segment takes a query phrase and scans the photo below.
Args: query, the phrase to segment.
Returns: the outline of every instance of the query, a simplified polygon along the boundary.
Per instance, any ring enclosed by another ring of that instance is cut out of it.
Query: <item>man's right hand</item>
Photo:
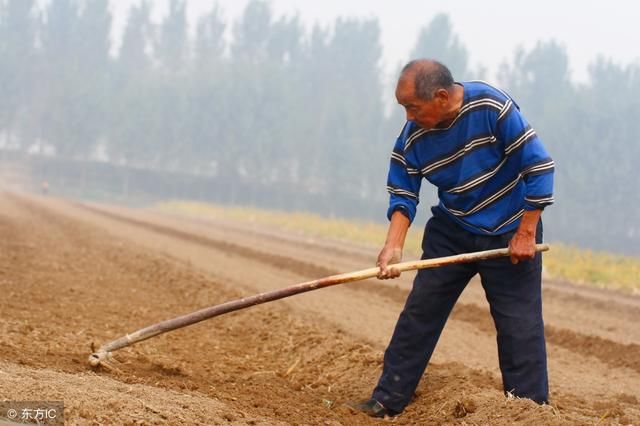
[[[401,273],[398,269],[388,266],[401,262],[402,258],[402,249],[398,247],[394,247],[385,245],[379,254],[376,265],[380,267],[380,271],[377,276],[378,279],[391,279],[399,277]]]

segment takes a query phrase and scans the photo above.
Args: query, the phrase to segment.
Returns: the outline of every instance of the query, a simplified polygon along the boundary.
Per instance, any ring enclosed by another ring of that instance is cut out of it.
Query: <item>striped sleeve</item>
[[[417,206],[419,202],[419,195],[422,176],[416,168],[409,164],[405,156],[404,148],[407,134],[405,128],[397,140],[392,153],[390,162],[387,185],[387,190],[390,195],[389,207],[387,212],[387,216],[390,220],[393,213],[399,209],[412,223],[415,217]]]
[[[514,103],[510,103],[507,110],[499,117],[497,125],[497,138],[503,140],[505,144],[505,155],[511,157],[510,161],[516,161],[519,165],[520,175],[526,186],[524,210],[541,210],[554,202],[553,187],[554,163],[534,130],[527,122]]]

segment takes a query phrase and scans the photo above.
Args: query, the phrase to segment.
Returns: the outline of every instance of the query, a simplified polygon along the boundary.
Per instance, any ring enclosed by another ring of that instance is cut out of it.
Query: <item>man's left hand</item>
[[[520,261],[525,260],[529,260],[533,258],[535,254],[536,236],[536,230],[542,211],[540,210],[530,210],[524,212],[521,222],[516,232],[509,242],[509,252],[512,264],[516,264]]]
[[[512,264],[516,264],[520,261],[525,260],[529,260],[533,258],[535,254],[536,242],[534,233],[517,231],[509,242],[509,253]]]

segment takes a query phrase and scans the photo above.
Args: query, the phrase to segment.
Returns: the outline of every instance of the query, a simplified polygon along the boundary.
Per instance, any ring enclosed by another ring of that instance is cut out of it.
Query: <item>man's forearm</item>
[[[410,226],[410,221],[401,211],[395,211],[392,216],[388,230],[385,246],[389,247],[402,249],[404,245],[407,233]]]
[[[526,210],[524,213],[519,226],[516,233],[526,236],[535,238],[536,230],[542,211],[543,210]]]

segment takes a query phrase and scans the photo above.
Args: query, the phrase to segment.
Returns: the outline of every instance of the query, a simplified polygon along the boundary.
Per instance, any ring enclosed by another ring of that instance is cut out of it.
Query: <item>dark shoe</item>
[[[358,411],[368,415],[368,416],[378,418],[383,418],[386,416],[392,417],[398,414],[397,412],[388,409],[375,399],[371,398],[371,399],[356,403],[348,403],[347,405],[351,408]]]

